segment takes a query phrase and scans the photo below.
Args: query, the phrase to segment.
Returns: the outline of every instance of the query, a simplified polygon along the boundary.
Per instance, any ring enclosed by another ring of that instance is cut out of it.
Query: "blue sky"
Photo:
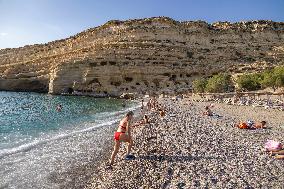
[[[157,16],[167,16],[180,21],[187,20],[203,20],[210,23],[218,21],[226,21],[235,22],[245,20],[257,20],[261,19],[277,21],[284,21],[284,0],[0,0],[0,48],[17,47],[32,44],[45,43],[51,41],[68,37],[89,28],[97,26],[113,19],[123,20],[137,18],[141,18]]]

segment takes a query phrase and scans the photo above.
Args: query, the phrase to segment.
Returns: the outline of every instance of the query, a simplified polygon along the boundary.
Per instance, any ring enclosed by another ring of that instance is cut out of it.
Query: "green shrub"
[[[283,87],[284,85],[284,67],[279,67],[277,68],[272,69],[274,70],[264,72],[263,75],[263,81],[262,79],[261,84],[262,88],[269,87],[273,87],[271,88],[275,89],[279,87]]]
[[[238,77],[236,81],[237,84],[239,89],[243,91],[250,91],[262,89],[267,87],[271,87],[275,89],[279,87],[284,87],[284,66],[280,66],[282,67],[277,67],[271,70],[266,71],[261,73],[245,74]],[[211,93],[226,92],[232,91],[233,87],[230,75],[226,74],[222,74],[218,73],[220,74],[215,75],[211,78],[207,79],[202,78],[193,81],[193,88],[194,92],[207,92]]]
[[[237,81],[238,87],[242,90],[246,90],[248,91],[257,90],[261,88],[262,75],[260,74],[244,74],[246,75],[242,75],[237,79],[236,83]]]
[[[271,87],[274,86],[275,80],[274,82],[273,73],[271,71],[267,71],[263,73],[263,78],[260,83],[261,83],[261,88]]]
[[[225,92],[229,92],[232,87],[230,76],[227,74],[223,74],[218,73],[220,74],[215,75],[211,78],[208,81],[206,85],[205,91],[208,92],[212,93]]]
[[[282,67],[280,67],[274,68],[273,72],[273,76],[274,86],[277,87],[284,87],[284,66]]]
[[[278,88],[279,87],[284,87],[284,68],[283,66],[281,67],[277,67],[271,70],[266,71],[261,73],[253,74],[246,74],[241,76],[237,79],[237,83],[240,89],[243,90],[248,90],[248,91],[261,89],[262,88],[263,89],[267,87],[271,87],[274,89]]]
[[[197,93],[201,93],[205,92],[205,89],[207,84],[207,80],[203,78],[199,79],[194,80],[192,84],[193,84],[193,91]]]

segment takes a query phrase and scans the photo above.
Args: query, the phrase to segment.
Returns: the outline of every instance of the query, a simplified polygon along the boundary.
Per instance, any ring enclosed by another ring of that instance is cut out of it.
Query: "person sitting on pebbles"
[[[130,153],[133,143],[131,132],[131,127],[130,122],[132,121],[134,113],[131,111],[129,112],[128,112],[124,118],[120,121],[119,126],[117,130],[114,135],[114,141],[115,143],[113,151],[111,155],[110,164],[111,165],[113,165],[115,158],[119,150],[121,142],[126,142],[128,143],[126,156],[125,159],[128,160],[135,159],[135,156],[131,155],[130,154]]]
[[[211,111],[210,106],[206,106],[205,108],[205,112],[204,110],[203,115],[209,116],[213,116],[213,112]]]
[[[158,109],[159,111],[159,113],[161,117],[164,117],[165,115],[166,114],[164,109],[160,108]]]
[[[142,120],[132,125],[132,127],[136,127],[144,124],[149,124],[150,122],[149,121],[149,117],[146,115],[144,115]]]

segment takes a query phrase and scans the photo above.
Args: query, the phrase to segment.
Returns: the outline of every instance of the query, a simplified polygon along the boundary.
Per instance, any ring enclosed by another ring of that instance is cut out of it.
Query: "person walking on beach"
[[[144,107],[144,99],[142,99],[141,102],[141,111],[143,111]]]
[[[147,106],[147,110],[150,111],[152,106],[152,98],[150,98],[146,105]]]
[[[120,121],[119,126],[117,130],[114,135],[114,142],[115,142],[113,151],[111,155],[110,164],[111,165],[113,164],[116,156],[119,150],[121,142],[126,142],[128,143],[126,156],[125,159],[129,160],[134,159],[134,155],[130,155],[131,147],[132,149],[133,142],[131,134],[131,127],[130,122],[132,121],[134,113],[131,111],[129,112],[128,112],[124,118]]]

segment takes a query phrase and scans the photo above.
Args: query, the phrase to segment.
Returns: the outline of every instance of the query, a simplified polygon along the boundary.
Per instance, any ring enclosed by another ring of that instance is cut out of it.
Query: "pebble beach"
[[[107,166],[108,160],[112,150],[109,146],[106,151],[105,158],[95,169],[93,175],[86,188],[90,189],[93,188],[134,188],[209,188],[284,188],[284,161],[275,159],[263,151],[264,143],[269,139],[277,140],[284,144],[284,112],[277,110],[269,110],[258,107],[244,106],[237,106],[222,104],[214,104],[213,112],[219,115],[211,117],[201,115],[207,102],[194,102],[187,98],[179,101],[175,101],[166,98],[159,99],[159,103],[166,107],[167,112],[166,116],[162,118],[155,112],[147,112],[150,116],[150,123],[133,129],[133,136],[134,144],[132,152],[137,158],[134,160],[124,160],[126,149],[126,144],[122,145],[117,157],[115,163],[111,168]],[[267,121],[268,129],[248,130],[241,130],[233,126],[234,124],[248,119],[259,121],[263,120]]]

